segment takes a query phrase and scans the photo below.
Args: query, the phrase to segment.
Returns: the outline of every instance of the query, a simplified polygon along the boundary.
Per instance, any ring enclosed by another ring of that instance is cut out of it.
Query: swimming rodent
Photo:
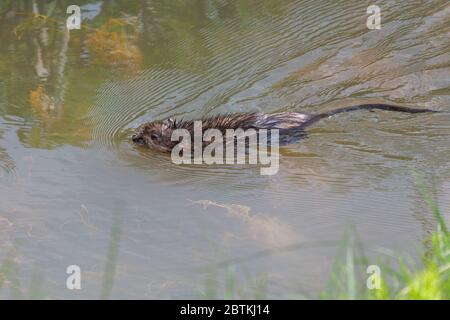
[[[280,145],[290,143],[300,138],[305,135],[304,129],[322,119],[341,113],[362,110],[375,110],[375,109],[398,112],[411,113],[431,113],[440,112],[429,109],[412,108],[385,104],[364,104],[341,108],[318,114],[306,114],[294,112],[285,112],[268,114],[262,113],[233,113],[214,116],[201,119],[203,132],[209,129],[219,129],[225,136],[225,130],[228,129],[279,129]],[[137,128],[131,138],[134,143],[153,149],[169,152],[180,142],[171,140],[172,132],[176,129],[187,129],[193,137],[194,124],[194,120],[177,120],[173,118],[166,119],[168,120],[149,122],[144,124]]]

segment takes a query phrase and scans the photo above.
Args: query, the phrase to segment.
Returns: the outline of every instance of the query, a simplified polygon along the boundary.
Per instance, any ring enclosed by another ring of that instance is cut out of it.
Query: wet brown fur
[[[283,141],[291,141],[284,138],[301,134],[306,127],[322,119],[339,113],[348,112],[359,110],[372,110],[376,109],[390,111],[413,113],[437,112],[429,109],[421,109],[383,104],[366,104],[337,109],[318,114],[305,114],[294,112],[286,112],[269,114],[259,113],[237,113],[213,116],[201,119],[203,132],[209,129],[217,129],[221,131],[224,136],[227,129],[241,129],[245,130],[250,129],[279,129],[281,145]],[[146,123],[140,126],[132,137],[132,141],[137,144],[161,151],[170,152],[174,146],[178,144],[178,141],[171,141],[172,132],[176,129],[185,129],[189,131],[192,137],[194,130],[194,120],[177,120],[172,118],[162,121],[157,121]]]

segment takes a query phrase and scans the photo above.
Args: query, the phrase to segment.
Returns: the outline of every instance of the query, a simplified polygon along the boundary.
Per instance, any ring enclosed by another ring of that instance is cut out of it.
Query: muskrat
[[[362,110],[373,110],[377,109],[382,110],[409,113],[425,113],[440,112],[429,109],[412,108],[385,104],[364,104],[341,108],[322,113],[314,114],[307,114],[295,112],[284,112],[268,114],[256,112],[250,113],[235,113],[218,115],[201,119],[203,132],[209,129],[218,129],[224,134],[227,129],[241,129],[245,130],[250,129],[279,129],[280,145],[290,143],[304,136],[304,129],[322,119],[341,113]],[[187,129],[193,137],[194,124],[194,120],[177,120],[173,118],[166,119],[168,120],[149,122],[144,124],[137,128],[131,138],[134,143],[154,149],[169,152],[180,142],[171,140],[172,132],[176,129]]]

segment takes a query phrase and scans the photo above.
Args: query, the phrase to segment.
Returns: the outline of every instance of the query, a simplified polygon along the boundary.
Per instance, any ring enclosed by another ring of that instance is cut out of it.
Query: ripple
[[[196,31],[204,52],[200,57],[193,51],[191,57],[195,64],[184,66],[172,61],[150,66],[130,77],[109,80],[97,91],[97,99],[89,114],[95,142],[102,148],[113,148],[127,165],[136,167],[170,184],[206,184],[220,187],[220,183],[238,188],[260,187],[273,183],[274,179],[255,178],[258,168],[231,166],[177,166],[171,163],[169,157],[146,150],[139,150],[129,144],[130,132],[141,123],[173,116],[191,118],[223,112],[246,111],[303,111],[314,112],[352,104],[378,102],[406,104],[412,107],[428,107],[443,111],[450,102],[448,94],[448,41],[443,41],[443,22],[450,17],[444,2],[424,5],[420,10],[408,3],[398,8],[392,3],[387,3],[382,33],[367,30],[364,19],[358,12],[365,12],[365,4],[340,1],[334,4],[305,1],[300,7],[297,3],[287,4],[280,15],[254,15],[248,24],[233,16],[218,23],[210,21]],[[282,151],[291,164],[285,172],[298,175],[292,179],[312,184],[331,185],[338,189],[364,186],[372,177],[372,184],[379,183],[405,162],[419,163],[428,157],[417,153],[430,151],[428,138],[437,143],[436,150],[444,152],[443,142],[449,135],[447,127],[435,127],[437,117],[424,115],[412,117],[380,112],[369,114],[361,112],[351,116],[341,115],[320,123],[309,131],[310,141],[303,141]],[[185,38],[166,44],[173,58],[187,52],[177,49],[190,45]],[[399,12],[404,13],[405,8],[411,11],[400,20],[395,17]],[[264,4],[257,4],[258,11]],[[350,123],[353,131],[347,130]]]
[[[8,155],[4,149],[0,148],[0,179],[4,178],[8,176],[15,175],[15,164],[12,158]]]

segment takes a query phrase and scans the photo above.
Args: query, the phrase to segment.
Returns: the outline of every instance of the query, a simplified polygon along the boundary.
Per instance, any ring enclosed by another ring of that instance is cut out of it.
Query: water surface
[[[282,148],[279,174],[262,177],[257,166],[178,166],[171,163],[169,156],[138,148],[129,143],[129,132],[143,122],[172,116],[193,118],[227,112],[276,111],[316,112],[359,103],[391,103],[450,112],[450,7],[447,1],[381,2],[382,30],[368,30],[366,25],[368,1],[333,1],[245,0],[143,1],[79,1],[83,14],[82,30],[65,31],[67,1],[28,1],[3,1],[0,10],[0,258],[14,257],[21,296],[27,297],[37,278],[45,298],[100,298],[107,256],[117,264],[111,298],[199,298],[211,288],[211,279],[218,282],[217,298],[223,297],[223,286],[230,274],[236,280],[235,297],[252,298],[262,293],[269,298],[313,297],[325,287],[342,236],[348,229],[355,229],[370,258],[385,247],[399,255],[416,257],[436,222],[420,196],[412,171],[423,176],[448,219],[450,210],[450,116],[445,114],[409,115],[381,112],[359,112],[337,115],[310,128],[307,140]],[[82,269],[82,290],[66,290],[66,266],[76,264]],[[117,257],[110,249],[111,233],[118,243]],[[10,291],[3,287],[1,295],[10,298]]]

